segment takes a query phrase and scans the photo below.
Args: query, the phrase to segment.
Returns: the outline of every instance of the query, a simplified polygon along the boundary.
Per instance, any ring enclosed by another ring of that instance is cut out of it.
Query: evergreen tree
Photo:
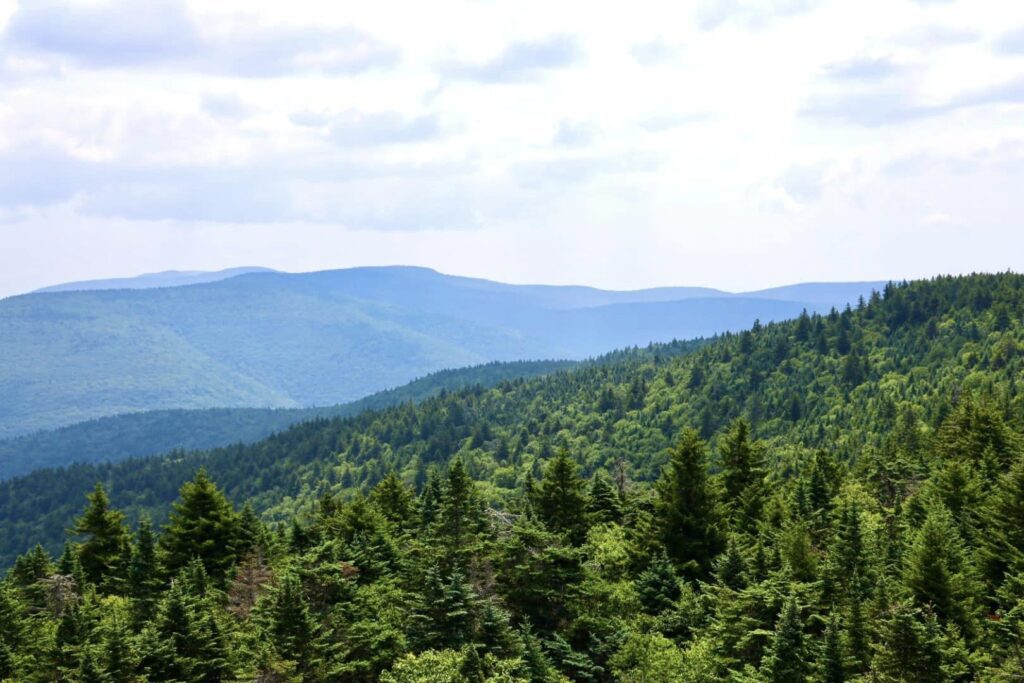
[[[570,456],[567,449],[562,448],[546,466],[537,497],[537,511],[545,525],[553,531],[566,534],[576,542],[581,542],[585,529],[585,507],[587,501],[584,492],[584,481],[579,475],[577,466]]]
[[[109,499],[102,485],[97,483],[92,493],[87,496],[89,503],[83,515],[77,519],[72,531],[85,539],[80,544],[78,550],[79,560],[86,579],[104,590],[115,589],[123,575],[122,559],[129,542],[128,532],[125,526],[123,513],[110,508]]]
[[[660,539],[669,556],[686,575],[699,578],[706,575],[714,557],[723,546],[714,498],[707,480],[705,444],[694,429],[685,429],[675,449],[671,451],[670,460],[656,486],[658,497],[656,507]]]
[[[591,479],[586,501],[586,512],[590,524],[599,524],[617,522],[621,521],[623,512],[622,505],[617,492],[608,478],[603,472],[597,472]]]
[[[455,459],[450,466],[440,498],[434,532],[441,542],[440,550],[449,564],[464,565],[477,544],[479,533],[484,525],[482,505],[473,482],[460,459]]]
[[[766,656],[764,664],[765,676],[770,683],[792,683],[805,680],[808,673],[806,646],[804,640],[803,627],[795,597],[790,597],[785,603],[779,617],[770,649]]]
[[[375,487],[371,496],[371,500],[389,521],[401,527],[411,522],[414,500],[413,491],[398,476],[392,469],[385,478]]]
[[[128,583],[129,593],[133,599],[137,623],[145,623],[152,617],[162,584],[159,567],[157,561],[154,537],[150,520],[144,516],[140,521],[128,573]]]
[[[973,634],[976,627],[974,620],[976,608],[976,585],[965,555],[965,549],[948,511],[938,503],[931,507],[923,524],[914,536],[906,556],[904,572],[904,580],[919,605],[931,607],[940,620],[954,622],[967,634]]]
[[[193,480],[181,486],[179,499],[174,505],[167,525],[160,538],[159,545],[165,570],[173,575],[189,564],[193,558],[199,559],[208,573],[217,581],[223,581],[229,569],[236,560],[235,549],[239,536],[239,519],[230,503],[201,468]]]
[[[838,615],[833,610],[833,614],[826,629],[819,659],[818,669],[819,680],[823,683],[846,683],[846,667]]]
[[[1024,457],[1018,457],[1009,471],[1000,477],[984,513],[984,532],[981,536],[981,556],[984,575],[991,585],[1000,585],[1007,576],[1024,571]]]
[[[308,664],[308,654],[314,638],[315,625],[309,611],[308,605],[297,576],[292,573],[285,573],[270,596],[267,611],[268,629],[274,648],[282,659]]]

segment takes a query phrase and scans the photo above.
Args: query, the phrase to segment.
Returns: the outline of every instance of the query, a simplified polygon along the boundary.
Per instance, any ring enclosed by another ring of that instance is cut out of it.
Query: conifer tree
[[[663,552],[655,557],[644,571],[640,573],[636,580],[636,584],[641,603],[649,614],[656,615],[672,609],[681,592],[678,578],[672,565],[668,558]]]
[[[465,562],[476,543],[478,535],[483,526],[482,507],[473,482],[460,459],[456,459],[451,464],[441,493],[434,532],[442,543],[441,552],[449,560],[461,564]]]
[[[78,549],[79,560],[86,579],[102,589],[112,588],[122,576],[124,568],[121,564],[125,549],[129,543],[128,533],[125,526],[123,513],[110,508],[108,496],[101,484],[97,483],[92,493],[87,496],[89,503],[83,515],[76,520],[73,531],[84,538]]]
[[[904,571],[904,582],[914,596],[918,605],[930,607],[942,622],[952,621],[969,636],[973,634],[976,627],[974,620],[976,609],[976,585],[965,555],[965,549],[950,515],[941,504],[934,504],[929,510],[922,526],[914,535],[906,556]]]
[[[315,625],[310,615],[308,605],[297,576],[293,573],[285,573],[269,598],[269,606],[267,610],[268,630],[274,648],[281,658],[295,662],[308,665],[308,654],[313,641]]]
[[[837,612],[833,610],[833,614],[826,629],[819,659],[818,669],[821,683],[846,683],[846,669],[840,625]]]
[[[608,478],[603,472],[597,472],[591,479],[586,502],[586,512],[591,524],[618,522],[622,520],[622,505],[617,492]]]
[[[1008,472],[1000,477],[984,513],[984,532],[981,536],[981,559],[985,578],[993,585],[1001,585],[1007,576],[1024,571],[1024,456],[1018,457]]]
[[[166,571],[173,575],[189,564],[193,558],[199,559],[208,573],[217,581],[223,581],[229,568],[236,560],[235,549],[239,536],[239,519],[230,502],[201,468],[192,481],[185,483],[181,488],[178,501],[174,505],[167,525],[159,541],[163,565]]]
[[[771,683],[792,683],[805,680],[808,673],[807,657],[802,624],[795,596],[791,596],[785,603],[779,617],[770,649],[765,658],[764,666],[766,679]]]
[[[586,498],[584,492],[584,482],[578,472],[578,467],[565,448],[561,448],[546,466],[537,496],[537,511],[547,527],[553,531],[566,534],[575,542],[581,542],[585,531],[585,513]]]
[[[374,489],[371,495],[371,500],[388,520],[401,527],[411,522],[414,499],[412,490],[398,476],[394,470],[390,470],[385,478],[381,480]]]
[[[152,617],[162,584],[156,554],[154,536],[149,518],[144,516],[140,521],[128,572],[128,586],[130,595],[133,599],[137,623],[145,623]]]
[[[707,481],[706,458],[706,446],[695,430],[685,429],[675,448],[671,451],[670,460],[656,485],[657,495],[656,511],[659,529],[659,537],[669,556],[686,575],[697,578],[706,576],[715,555],[721,550],[722,541],[715,501]]]

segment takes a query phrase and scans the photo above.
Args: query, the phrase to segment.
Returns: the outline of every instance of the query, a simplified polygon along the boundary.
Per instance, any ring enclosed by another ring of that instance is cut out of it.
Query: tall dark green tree
[[[536,510],[547,527],[553,531],[566,534],[576,542],[581,541],[586,526],[585,511],[587,501],[585,493],[585,483],[578,471],[578,467],[566,448],[561,448],[545,468],[544,475],[537,493]]]
[[[724,546],[714,497],[708,481],[706,457],[706,445],[695,430],[685,428],[676,446],[671,451],[669,461],[656,485],[657,497],[656,510],[659,538],[669,556],[686,575],[697,578],[706,576],[714,558]]]
[[[87,580],[105,590],[115,590],[124,576],[123,558],[130,541],[123,512],[111,509],[109,499],[102,485],[97,483],[92,493],[87,496],[89,502],[82,516],[76,520],[73,531],[83,539],[78,548],[79,561]]]
[[[786,601],[780,614],[771,645],[764,662],[765,676],[770,683],[796,683],[805,680],[809,672],[807,652],[799,609],[795,597],[790,597]]]
[[[236,559],[235,547],[239,537],[239,519],[231,504],[206,474],[204,470],[200,470],[192,481],[186,483],[181,488],[178,501],[174,504],[169,520],[159,541],[162,563],[166,571],[172,575],[184,568],[194,559],[198,559],[212,578],[221,582]]]

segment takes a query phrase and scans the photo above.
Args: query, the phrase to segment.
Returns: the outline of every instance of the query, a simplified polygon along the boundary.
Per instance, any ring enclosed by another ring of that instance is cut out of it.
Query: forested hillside
[[[376,393],[353,402],[332,406],[290,409],[233,408],[150,411],[101,418],[54,430],[50,430],[0,441],[0,480],[35,470],[78,463],[115,462],[128,458],[167,453],[172,450],[188,451],[255,442],[297,423],[314,419],[355,415],[366,410],[379,409],[409,401],[419,401],[443,391],[477,385],[488,387],[509,379],[535,377],[575,366],[576,361],[517,361],[503,363],[495,362],[464,368],[436,372],[397,388]]]
[[[870,291],[870,284],[816,285],[744,295],[697,288],[664,288],[627,292],[578,287],[521,286],[445,275],[426,268],[354,268],[314,273],[251,272],[215,282],[176,287],[45,292],[0,299],[0,439],[118,414],[152,410],[254,407],[299,408],[349,402],[438,370],[496,361],[587,358],[615,348],[712,335],[722,331],[746,329],[755,319],[778,320],[844,303]]]
[[[1024,453],[1021,438],[1024,413],[1016,382],[1024,366],[1024,276],[1005,274],[948,278],[891,287],[852,309],[755,327],[696,349],[678,344],[616,354],[603,362],[541,378],[443,393],[423,402],[347,418],[303,424],[252,446],[42,472],[5,482],[0,490],[0,534],[10,550],[45,544],[18,559],[0,588],[0,675],[19,680],[489,681],[1010,681],[1024,678]],[[53,542],[70,525],[70,543],[58,552]]]

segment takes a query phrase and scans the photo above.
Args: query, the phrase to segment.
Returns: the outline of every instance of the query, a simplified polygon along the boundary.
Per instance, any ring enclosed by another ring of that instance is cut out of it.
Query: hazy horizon
[[[613,289],[689,284],[738,291],[798,282],[869,280],[1024,268],[1021,187],[1024,141],[1018,115],[1024,103],[1024,5],[986,0],[926,1],[746,0],[635,4],[628,12],[591,3],[475,2],[337,4],[317,2],[59,0],[31,3],[1,0],[0,10],[0,159],[11,172],[0,180],[0,296],[57,283],[175,269],[213,270],[251,264],[289,271],[405,263],[508,282],[577,283]]]

